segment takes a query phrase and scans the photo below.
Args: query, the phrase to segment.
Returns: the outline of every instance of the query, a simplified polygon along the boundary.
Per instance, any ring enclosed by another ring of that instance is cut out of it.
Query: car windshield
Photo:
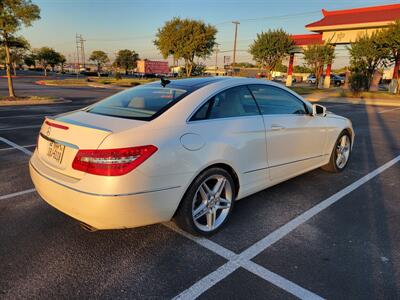
[[[132,88],[107,98],[91,107],[87,112],[98,114],[117,117],[141,120],[151,120],[159,115],[183,97],[188,93],[186,90],[176,88],[145,86],[140,86],[138,87]]]

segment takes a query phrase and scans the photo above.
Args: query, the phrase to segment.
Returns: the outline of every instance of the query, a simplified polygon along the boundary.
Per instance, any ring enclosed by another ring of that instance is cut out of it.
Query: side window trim
[[[259,105],[249,85],[246,85],[247,88],[255,103],[258,110],[259,114],[260,115],[262,116],[263,114]]]
[[[251,90],[250,86],[261,86],[261,87],[266,86],[273,89],[280,90],[296,99],[299,103],[301,103],[306,113],[307,114],[297,114],[299,115],[293,114],[279,114],[282,115],[293,115],[300,116],[309,115],[310,113],[308,108],[305,102],[295,95],[289,92],[282,88],[267,84],[253,84],[249,85],[249,89],[256,103],[259,108],[261,115],[275,115],[273,114],[266,114],[268,113],[263,114],[260,107],[259,106],[259,104],[256,98]]]
[[[216,96],[215,94],[212,98],[207,101],[204,105],[209,102],[206,114],[206,116],[202,119],[199,120],[205,120],[209,119],[211,112],[213,105],[214,107],[215,100],[215,96]]]

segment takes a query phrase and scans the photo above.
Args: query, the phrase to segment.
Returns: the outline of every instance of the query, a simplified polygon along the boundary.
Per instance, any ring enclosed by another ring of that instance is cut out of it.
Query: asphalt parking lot
[[[356,139],[350,163],[342,174],[333,174],[315,170],[239,201],[227,227],[210,239],[195,238],[167,223],[126,230],[89,232],[82,230],[76,222],[48,205],[34,191],[28,172],[29,153],[33,151],[39,128],[44,116],[77,109],[116,91],[82,88],[78,91],[71,88],[51,88],[52,92],[71,98],[72,103],[23,107],[0,107],[0,298],[7,298],[174,298],[190,299],[194,298],[271,299],[301,298],[306,299],[400,299],[400,107],[327,104],[328,109],[351,119],[356,133]],[[26,80],[26,92],[36,88]],[[37,92],[49,93],[50,89]]]

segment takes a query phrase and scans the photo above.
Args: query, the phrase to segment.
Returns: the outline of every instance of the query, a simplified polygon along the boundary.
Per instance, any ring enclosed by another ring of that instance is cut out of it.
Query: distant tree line
[[[24,64],[30,67],[40,65],[46,75],[49,67],[54,71],[58,65],[63,70],[66,60],[65,56],[49,47],[44,47],[37,49],[31,49],[28,40],[16,34],[23,26],[28,27],[36,20],[40,19],[40,8],[29,0],[0,0],[0,62],[5,63],[10,98],[15,96],[12,81],[12,73],[16,75],[16,69]],[[164,58],[171,57],[176,61],[183,59],[185,63],[184,70],[188,76],[204,73],[205,65],[198,60],[208,58],[215,50],[217,29],[213,26],[202,21],[187,18],[183,19],[175,17],[158,29],[153,42]],[[351,84],[354,89],[365,90],[370,88],[373,76],[376,70],[400,61],[400,21],[397,21],[386,29],[378,31],[372,34],[360,36],[357,40],[348,47],[350,55]],[[249,48],[249,52],[258,67],[265,70],[269,79],[273,71],[285,72],[288,68],[281,63],[295,50],[295,43],[289,34],[282,29],[269,30],[258,34]],[[295,66],[294,72],[311,72],[315,74],[318,81],[321,77],[324,66],[332,63],[335,57],[334,48],[328,43],[320,45],[311,45],[303,49],[304,59],[304,66]],[[118,51],[112,66],[117,69],[121,70],[126,74],[135,68],[140,56],[134,50],[124,49]],[[101,50],[94,50],[88,59],[96,64],[99,77],[103,67],[111,61],[107,54]],[[235,66],[250,68],[256,66],[251,63],[239,63]]]

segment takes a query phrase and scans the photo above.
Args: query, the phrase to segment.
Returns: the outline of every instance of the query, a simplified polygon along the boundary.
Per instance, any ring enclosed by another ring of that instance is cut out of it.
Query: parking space
[[[224,263],[224,259],[161,225],[149,226],[133,230],[105,231],[93,234],[81,229],[76,222],[41,201],[36,193],[31,193],[8,200],[1,200],[0,237],[1,241],[0,258],[2,269],[0,279],[0,295],[4,298],[85,298],[97,297],[110,298],[171,298],[189,285]]]
[[[400,238],[399,233],[400,225],[398,221],[400,216],[399,188],[400,168],[398,164],[397,167],[390,168],[355,191],[344,197],[340,202],[321,213],[269,248],[254,259],[255,262],[273,271],[278,272],[283,276],[329,299],[398,299],[400,295],[399,291],[400,261]]]
[[[39,128],[25,126],[40,126],[45,114],[55,114],[85,106],[85,101],[56,105],[47,105],[40,108],[0,108],[0,175],[0,265],[4,266],[0,280],[0,295],[6,298],[95,297],[112,298],[171,298],[178,295],[182,298],[193,298],[199,296],[204,299],[227,298],[289,299],[294,298],[400,298],[400,238],[399,234],[400,194],[400,108],[327,103],[328,110],[351,118],[356,132],[356,140],[351,161],[342,174],[330,174],[318,169],[263,191],[238,202],[228,226],[210,239],[198,239],[176,229],[170,223],[117,231],[102,231],[91,233],[82,230],[75,221],[47,205],[34,191],[28,172],[28,155],[5,140],[18,145],[29,151],[33,150]],[[26,194],[6,196],[26,190]]]

